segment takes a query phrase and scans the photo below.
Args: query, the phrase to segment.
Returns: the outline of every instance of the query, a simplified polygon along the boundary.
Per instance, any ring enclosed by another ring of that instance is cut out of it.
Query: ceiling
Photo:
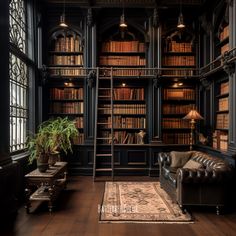
[[[83,7],[95,7],[93,8],[100,7],[109,7],[107,8],[116,7],[120,7],[124,6],[126,9],[127,7],[134,8],[142,7],[149,8],[147,7],[154,8],[152,7],[163,8],[169,8],[178,6],[181,4],[185,6],[199,6],[203,4],[206,0],[156,0],[44,0],[46,3],[51,4],[62,4],[65,2],[66,5],[76,6]]]

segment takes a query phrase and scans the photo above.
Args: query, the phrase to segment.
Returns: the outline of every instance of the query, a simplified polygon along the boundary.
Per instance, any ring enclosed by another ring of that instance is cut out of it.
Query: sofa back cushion
[[[171,159],[171,163],[170,167],[176,168],[180,168],[184,166],[187,161],[191,158],[192,152],[185,152],[171,151],[170,153]]]
[[[203,165],[202,164],[191,159],[190,160],[189,159],[183,167],[185,169],[198,169],[203,168]]]
[[[198,151],[193,151],[191,158],[193,160],[202,164],[204,168],[205,168],[208,170],[222,170],[220,171],[230,170],[231,168],[229,164],[225,161],[224,160],[219,158],[220,157],[214,157],[206,153],[205,153]]]

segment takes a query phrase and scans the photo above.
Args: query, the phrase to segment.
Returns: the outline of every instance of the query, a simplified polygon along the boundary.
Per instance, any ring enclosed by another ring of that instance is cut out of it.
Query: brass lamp
[[[190,110],[190,112],[184,117],[183,118],[183,119],[188,120],[190,120],[191,127],[189,128],[191,128],[190,139],[190,150],[192,150],[192,147],[194,143],[194,133],[196,120],[200,120],[204,119],[198,112],[197,110]]]

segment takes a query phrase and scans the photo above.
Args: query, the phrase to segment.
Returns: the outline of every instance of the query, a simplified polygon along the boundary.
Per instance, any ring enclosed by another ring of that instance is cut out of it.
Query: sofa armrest
[[[160,152],[158,156],[158,162],[160,166],[164,166],[172,164],[171,163],[171,157],[169,152]]]
[[[201,169],[189,169],[179,168],[177,171],[177,185],[183,183],[219,183],[228,182],[232,177],[232,172],[230,171],[211,170]]]

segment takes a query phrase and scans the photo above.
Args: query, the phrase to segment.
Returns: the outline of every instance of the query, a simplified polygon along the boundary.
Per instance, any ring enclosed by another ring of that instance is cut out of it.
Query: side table
[[[25,204],[26,212],[29,213],[30,212],[31,202],[36,200],[39,201],[48,201],[48,207],[50,212],[52,212],[54,202],[61,190],[65,188],[66,187],[67,173],[67,162],[56,162],[54,166],[50,166],[49,168],[46,172],[42,173],[37,170],[39,169],[36,169],[26,175],[25,174],[26,186],[25,192],[26,196],[26,206]]]

